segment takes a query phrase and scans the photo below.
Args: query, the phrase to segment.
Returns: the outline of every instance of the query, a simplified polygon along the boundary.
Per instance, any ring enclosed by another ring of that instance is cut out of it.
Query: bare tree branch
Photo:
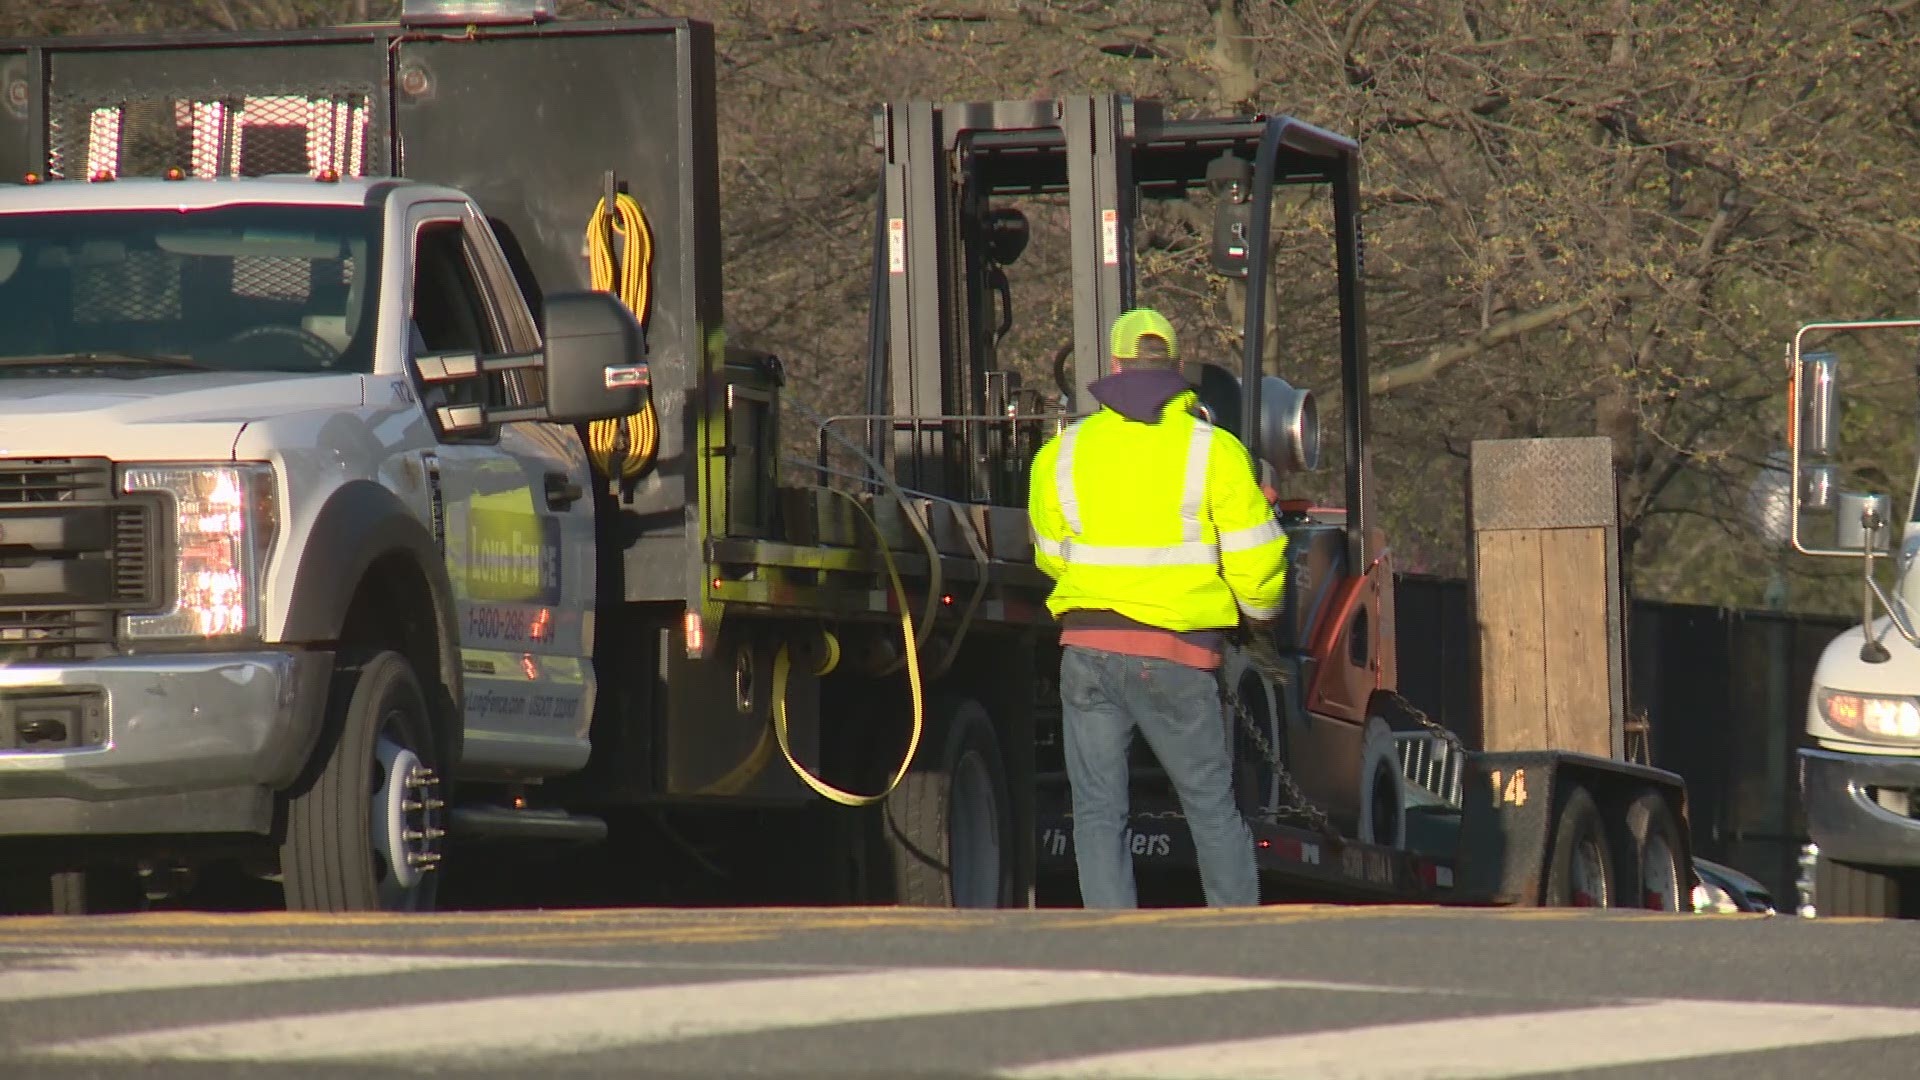
[[[1373,395],[1384,395],[1431,379],[1459,362],[1481,354],[1498,345],[1526,334],[1558,325],[1593,306],[1595,299],[1560,302],[1497,322],[1462,341],[1431,351],[1420,359],[1372,374],[1370,386]]]

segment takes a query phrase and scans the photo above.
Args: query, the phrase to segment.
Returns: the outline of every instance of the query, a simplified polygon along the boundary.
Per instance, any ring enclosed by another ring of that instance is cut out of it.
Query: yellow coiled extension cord
[[[611,227],[605,224],[608,209],[604,198],[598,200],[586,232],[593,290],[614,292],[644,326],[648,317],[652,235],[640,205],[631,195],[617,194]],[[590,459],[601,475],[613,480],[612,465],[616,453],[624,449],[618,479],[627,484],[637,479],[652,463],[657,447],[658,424],[650,396],[642,411],[625,417],[591,422],[588,429],[587,447]],[[614,233],[625,239],[624,252],[617,273],[612,245]]]

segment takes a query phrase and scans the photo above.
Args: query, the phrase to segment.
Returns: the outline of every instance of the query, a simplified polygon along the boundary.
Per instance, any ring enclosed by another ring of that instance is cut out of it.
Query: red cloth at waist
[[[1129,628],[1094,626],[1069,627],[1062,630],[1061,644],[1133,656],[1164,659],[1202,670],[1214,670],[1220,666],[1222,659],[1219,649],[1193,643],[1173,632],[1149,627]]]

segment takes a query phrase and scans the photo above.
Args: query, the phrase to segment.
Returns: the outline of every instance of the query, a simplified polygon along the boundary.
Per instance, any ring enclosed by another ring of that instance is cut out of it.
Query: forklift
[[[1374,517],[1358,144],[1290,116],[1174,119],[1160,103],[1110,93],[1031,101],[890,104],[876,111],[874,144],[883,161],[875,234],[867,413],[833,421],[863,427],[866,460],[910,488],[1024,519],[1028,463],[1044,439],[1096,409],[1087,386],[1108,373],[1107,330],[1125,309],[1154,304],[1135,271],[1143,209],[1156,201],[1187,201],[1209,224],[1207,267],[1244,291],[1237,358],[1183,364],[1206,415],[1248,446],[1289,540],[1284,609],[1269,639],[1238,634],[1221,671],[1238,802],[1253,829],[1266,898],[1618,905],[1685,910],[1691,897],[1683,783],[1673,774],[1608,757],[1544,747],[1480,752],[1397,693],[1393,563]],[[1314,392],[1273,371],[1267,349],[1275,197],[1330,213],[1337,311],[1340,507],[1305,497],[1322,465],[1319,409]],[[1014,319],[1008,273],[1036,235],[1019,200],[1064,197],[1071,248],[1073,338],[1034,388],[999,351]],[[1033,842],[1039,903],[1074,902],[1071,812],[1057,691],[1034,702]],[[1134,742],[1129,846],[1139,870],[1191,872],[1197,861],[1173,788],[1142,739]],[[1037,671],[1057,672],[1058,644],[1042,633]]]

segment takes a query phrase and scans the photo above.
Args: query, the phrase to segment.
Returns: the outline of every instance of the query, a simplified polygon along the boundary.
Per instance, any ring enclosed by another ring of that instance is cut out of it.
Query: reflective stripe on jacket
[[[1260,490],[1248,451],[1235,437],[1189,413],[1197,398],[1190,390],[1168,399],[1156,424],[1134,422],[1108,407],[1070,427],[1043,446],[1032,464],[1029,509],[1037,565],[1057,582],[1047,605],[1056,618],[1071,610],[1109,610],[1146,625],[1174,631],[1230,628],[1238,623],[1238,613],[1261,619],[1277,617],[1281,603],[1287,539]]]

